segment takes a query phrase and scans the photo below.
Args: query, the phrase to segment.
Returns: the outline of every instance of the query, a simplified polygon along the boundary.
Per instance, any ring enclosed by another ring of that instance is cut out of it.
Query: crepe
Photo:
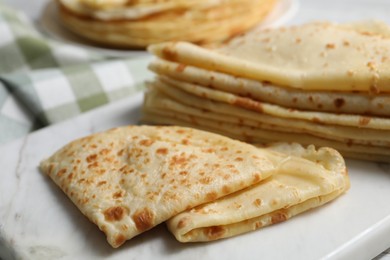
[[[389,158],[390,107],[386,104],[390,103],[390,47],[390,28],[387,24],[376,21],[362,21],[353,23],[339,24],[325,22],[253,31],[235,39],[222,46],[211,49],[194,45],[186,42],[171,42],[152,45],[147,49],[157,57],[148,67],[158,75],[151,83],[144,103],[143,116],[145,122],[157,124],[177,124],[204,129],[252,143],[283,142],[298,142],[305,145],[330,146],[340,151],[343,155],[353,158],[388,162]]]
[[[338,132],[341,137],[337,138],[331,126],[329,129],[325,126],[320,125],[308,126],[303,125],[302,127],[311,127],[313,135],[309,131],[300,129],[301,126],[297,120],[293,120],[280,127],[271,123],[269,124],[260,121],[264,118],[262,114],[251,113],[249,114],[244,112],[239,116],[235,116],[243,111],[236,111],[228,106],[210,101],[193,99],[180,95],[181,103],[160,92],[153,87],[152,90],[146,93],[142,118],[143,122],[150,123],[168,125],[179,125],[201,129],[222,134],[237,139],[256,144],[268,144],[278,142],[297,142],[305,146],[315,144],[320,147],[326,146],[334,148],[341,152],[344,156],[359,159],[387,162],[390,160],[390,149],[382,144],[384,143],[374,135],[364,135],[365,131],[360,130],[360,136],[365,137],[366,140],[355,140],[348,137],[348,132],[342,130]],[[198,110],[197,106],[192,107],[186,104],[195,102],[199,105],[206,105]],[[223,113],[214,112],[215,109],[222,109]],[[269,119],[277,123],[278,119],[270,117]],[[248,119],[257,116],[259,121]],[[374,143],[381,143],[383,146],[375,146]],[[347,138],[341,136],[345,134]],[[383,134],[386,136],[386,130]],[[355,132],[359,132],[357,128]]]
[[[248,97],[258,101],[279,105],[285,107],[313,111],[321,111],[335,113],[383,116],[390,117],[390,106],[385,105],[390,102],[390,95],[386,93],[380,93],[373,95],[361,92],[312,91],[283,87],[264,82],[238,77],[232,75],[214,71],[211,71],[201,68],[160,59],[156,59],[150,63],[149,69],[158,74],[189,83],[195,83],[202,86],[234,94],[243,97]]]
[[[216,199],[255,184],[270,176],[275,169],[275,162],[267,150],[257,148],[251,145],[214,134],[193,129],[178,127],[129,126],[114,129],[85,137],[69,143],[41,163],[40,167],[66,194],[86,217],[94,223],[106,234],[109,244],[114,247],[119,247],[127,240],[145,231],[187,209]]]
[[[386,93],[390,91],[390,39],[377,33],[367,33],[367,29],[359,30],[352,26],[348,27],[330,23],[309,23],[304,25],[273,29],[269,29],[247,34],[230,42],[226,45],[216,50],[210,50],[184,42],[175,42],[158,44],[149,47],[149,51],[163,59],[177,62],[213,71],[217,71],[236,76],[271,83],[278,86],[296,89],[345,92],[359,91],[367,93]]]
[[[170,10],[176,10],[192,8],[203,9],[229,2],[237,2],[240,0],[174,0],[176,1],[168,0],[139,0],[135,1],[121,0],[116,0],[112,1],[104,0],[97,1],[93,0],[57,0],[68,9],[79,15],[88,16],[101,20],[139,19],[148,16]]]
[[[276,173],[260,183],[212,202],[204,204],[176,215],[167,222],[168,228],[180,242],[203,242],[230,237],[284,221],[298,214],[313,208],[318,207],[334,199],[347,190],[350,184],[343,158],[334,149],[322,148],[316,151],[312,145],[306,150],[297,144],[290,146],[284,145],[282,150],[294,154],[286,158],[283,154],[273,153],[275,159],[279,162]]]
[[[373,145],[377,146],[390,147],[390,137],[387,130],[366,129],[364,130],[354,127],[339,126],[335,125],[318,124],[306,121],[280,117],[275,117],[249,110],[210,100],[203,100],[202,98],[190,95],[182,91],[158,81],[150,86],[151,90],[146,95],[144,108],[159,111],[165,111],[173,113],[190,115],[196,118],[206,118],[214,120],[232,123],[239,125],[246,125],[250,127],[257,127],[265,129],[274,130],[290,133],[305,133],[316,136],[337,141],[348,143],[349,145],[354,144]]]
[[[144,47],[150,44],[166,41],[174,41],[183,40],[200,44],[219,43],[244,32],[258,25],[273,8],[276,0],[247,0],[239,1],[235,0],[195,1],[184,1],[138,2],[133,4],[123,3],[108,8],[100,7],[93,8],[87,7],[79,0],[61,0],[59,11],[60,19],[67,28],[80,36],[101,44],[117,47]]]

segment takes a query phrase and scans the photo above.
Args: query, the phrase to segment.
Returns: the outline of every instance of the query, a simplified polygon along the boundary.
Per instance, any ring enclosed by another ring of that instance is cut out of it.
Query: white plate
[[[38,28],[50,37],[59,41],[87,48],[93,51],[97,51],[107,57],[131,57],[143,55],[145,52],[141,50],[129,50],[113,49],[99,46],[90,41],[84,39],[71,32],[64,27],[58,17],[58,10],[55,1],[51,1],[47,3],[38,22]],[[298,8],[298,0],[280,0],[272,12],[267,17],[262,24],[261,27],[267,27],[278,26],[288,21],[296,12]]]
[[[349,259],[369,259],[377,255],[387,248],[390,243],[390,208],[389,204],[390,192],[390,165],[348,160],[347,163],[351,180],[351,188],[349,192],[329,204],[297,216],[288,221],[236,237],[211,243],[183,244],[176,241],[163,224],[127,242],[120,249],[113,249],[108,245],[102,232],[85,218],[53,182],[39,172],[37,167],[40,161],[71,140],[98,131],[121,125],[138,123],[142,94],[138,95],[98,109],[68,121],[34,132],[25,138],[0,147],[0,257],[7,259],[13,257],[20,259],[197,259]]]

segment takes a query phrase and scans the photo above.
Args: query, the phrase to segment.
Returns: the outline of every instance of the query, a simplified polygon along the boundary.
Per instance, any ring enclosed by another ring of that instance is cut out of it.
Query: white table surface
[[[382,20],[390,24],[390,0],[329,0],[325,1],[321,0],[300,0],[298,10],[294,16],[286,24],[299,24],[310,21],[320,21],[325,20],[337,22],[352,21],[367,19],[377,19]],[[46,4],[48,0],[2,0],[6,3],[25,12],[30,17],[35,21],[37,21],[40,15],[42,9]],[[389,260],[390,258],[390,251],[389,249],[374,259]]]

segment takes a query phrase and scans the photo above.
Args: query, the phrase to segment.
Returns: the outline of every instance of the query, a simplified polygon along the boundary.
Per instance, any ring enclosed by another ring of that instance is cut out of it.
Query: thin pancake
[[[65,146],[41,163],[41,170],[50,176],[56,184],[60,187],[79,209],[86,216],[106,234],[108,242],[114,247],[118,247],[127,240],[149,229],[182,211],[242,189],[254,184],[270,176],[274,169],[274,162],[268,158],[269,153],[265,150],[218,135],[189,128],[177,127],[129,126],[98,133],[76,140]]]
[[[274,29],[269,29],[253,33],[249,33],[242,37],[234,40],[227,45],[215,50],[210,50],[184,42],[166,43],[150,46],[149,51],[164,59],[198,67],[213,71],[219,71],[235,76],[262,81],[267,81],[279,86],[309,90],[339,91],[343,92],[360,91],[368,93],[390,92],[390,39],[374,33],[370,34],[364,32],[353,27],[349,28],[329,23],[311,23],[305,25]]]
[[[390,147],[390,137],[387,130],[366,129],[365,132],[358,128],[333,125],[328,125],[318,124],[301,120],[274,117],[222,103],[209,100],[205,100],[168,86],[160,82],[155,82],[149,85],[150,90],[146,95],[144,107],[153,111],[165,111],[171,114],[183,114],[191,116],[195,118],[203,118],[263,129],[267,130],[291,133],[305,133],[322,138],[342,142],[350,145],[355,144],[361,144],[371,146],[377,146]]]
[[[169,229],[180,242],[190,242],[209,241],[233,236],[247,232],[266,226],[284,221],[298,214],[313,208],[318,207],[334,199],[347,190],[350,186],[346,168],[343,158],[335,150],[328,148],[322,148],[316,151],[313,146],[305,150],[298,146],[299,151],[294,151],[298,147],[292,145],[289,149],[292,154],[299,154],[302,158],[292,155],[286,158],[283,154],[273,153],[275,159],[280,162],[274,175],[263,181],[246,189],[181,213],[171,219],[167,223]]]
[[[154,72],[160,75],[164,75],[182,81],[198,84],[202,86],[215,89],[245,97],[249,97],[259,101],[279,105],[285,107],[306,110],[365,115],[390,116],[390,106],[385,105],[390,102],[390,94],[378,94],[374,95],[362,92],[355,92],[351,93],[328,91],[308,91],[277,86],[268,83],[237,77],[227,74],[213,71],[209,71],[201,68],[160,59],[156,59],[150,63],[149,68]]]

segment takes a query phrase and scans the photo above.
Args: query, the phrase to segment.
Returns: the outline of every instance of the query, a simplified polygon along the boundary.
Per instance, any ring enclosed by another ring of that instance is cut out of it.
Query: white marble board
[[[183,244],[176,241],[163,224],[129,241],[119,249],[113,249],[108,245],[102,232],[85,218],[63,193],[47,177],[40,173],[37,167],[40,161],[71,140],[91,133],[117,126],[138,122],[142,93],[138,95],[98,109],[71,120],[35,132],[22,139],[0,147],[0,258],[9,259],[186,259],[355,259],[369,259],[377,255],[387,248],[390,243],[390,165],[347,160],[351,181],[351,188],[348,193],[327,205],[298,216],[286,222],[282,223],[240,236],[211,243]]]

